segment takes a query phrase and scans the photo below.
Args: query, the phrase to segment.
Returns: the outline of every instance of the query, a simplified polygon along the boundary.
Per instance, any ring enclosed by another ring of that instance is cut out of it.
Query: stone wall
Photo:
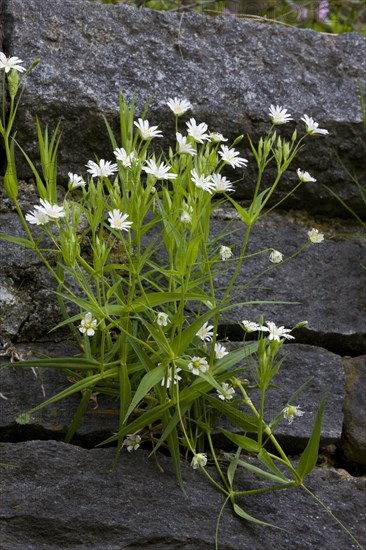
[[[52,130],[61,118],[63,130],[59,167],[61,196],[69,170],[85,174],[85,163],[96,154],[111,159],[111,150],[102,117],[106,116],[117,128],[119,89],[129,98],[135,95],[137,114],[152,96],[148,119],[162,128],[167,143],[173,134],[173,120],[165,104],[169,97],[187,97],[193,104],[192,116],[231,138],[248,133],[255,138],[268,128],[268,109],[271,103],[286,106],[297,121],[306,112],[331,132],[327,139],[312,139],[299,159],[299,166],[309,171],[319,182],[307,185],[279,211],[264,219],[254,228],[251,252],[271,246],[279,249],[288,257],[304,243],[307,231],[316,225],[325,234],[325,242],[310,248],[294,261],[267,274],[255,287],[246,282],[266,265],[256,261],[238,282],[247,301],[278,299],[295,303],[243,306],[237,317],[224,320],[219,330],[234,343],[241,338],[237,323],[243,318],[256,318],[263,313],[289,327],[306,318],[308,325],[296,333],[296,343],[284,346],[286,357],[278,384],[291,392],[311,377],[301,402],[305,414],[301,421],[278,427],[278,438],[292,456],[303,451],[322,395],[329,394],[321,436],[319,463],[308,483],[365,546],[366,487],[364,478],[350,476],[364,472],[366,465],[366,428],[363,407],[366,369],[365,284],[366,243],[360,225],[346,217],[350,214],[320,185],[328,184],[362,216],[366,206],[335,158],[338,153],[362,183],[365,179],[365,135],[359,99],[359,81],[365,83],[366,40],[357,34],[336,36],[196,14],[160,13],[123,6],[102,6],[79,0],[1,0],[3,37],[2,52],[20,57],[27,64],[39,56],[43,60],[29,76],[17,122],[17,139],[33,159],[37,157],[35,115]],[[214,548],[215,521],[223,500],[200,473],[182,465],[187,498],[183,497],[176,486],[170,458],[158,455],[159,469],[145,451],[124,455],[113,472],[114,449],[89,449],[119,429],[114,399],[98,399],[98,410],[92,402],[71,446],[61,442],[78,404],[77,396],[41,411],[26,427],[15,423],[16,416],[62,389],[67,382],[61,373],[49,369],[16,368],[16,358],[38,357],[43,354],[72,355],[78,351],[66,332],[48,333],[60,319],[51,279],[34,255],[3,241],[0,248],[0,316],[1,363],[14,359],[14,365],[0,368],[0,463],[12,464],[2,471],[0,520],[3,550],[58,549],[118,550],[122,548],[185,549]],[[298,490],[244,501],[248,513],[284,527],[288,531],[272,530],[240,521],[226,510],[220,531],[220,549],[243,548],[351,548],[353,544],[333,521]],[[21,226],[0,181],[0,231],[21,235]],[[37,201],[28,166],[19,157],[20,205],[25,213]],[[218,211],[213,227],[217,234],[231,222],[234,249],[239,249],[243,227],[230,210]],[[254,174],[250,161],[239,196],[248,197],[253,186]],[[272,391],[271,407],[279,409],[282,392]],[[254,486],[252,478],[242,475],[238,482],[245,489]],[[247,139],[240,144],[241,152],[251,161]],[[286,181],[276,198],[287,191]],[[214,440],[221,445],[218,432]]]
[[[268,130],[268,108],[273,103],[287,107],[297,122],[306,113],[331,132],[327,140],[315,139],[306,148],[299,161],[301,169],[311,169],[318,182],[330,186],[356,210],[364,214],[365,208],[356,189],[335,158],[337,154],[360,180],[364,176],[366,151],[365,130],[362,119],[359,85],[366,85],[366,38],[354,33],[337,36],[223,17],[211,17],[193,13],[157,12],[120,5],[96,5],[84,0],[53,0],[51,12],[47,2],[39,0],[2,0],[4,49],[29,64],[38,57],[43,59],[28,80],[18,120],[18,139],[34,160],[37,153],[35,115],[52,128],[61,120],[63,133],[60,149],[59,172],[65,182],[68,170],[79,173],[94,154],[109,159],[112,153],[102,116],[106,116],[116,130],[118,123],[118,94],[121,90],[128,99],[135,97],[137,114],[151,100],[148,117],[151,123],[159,124],[166,137],[173,136],[174,122],[166,107],[167,98],[184,96],[193,103],[193,117],[231,139],[243,134],[256,138]],[[288,203],[288,207],[305,208],[310,212],[345,216],[344,208],[320,185],[305,187]],[[251,162],[238,192],[241,197],[249,197],[256,179]],[[19,177],[29,176],[29,168],[19,159]],[[251,159],[249,144],[246,138],[240,146],[246,158]],[[285,181],[279,191],[281,197],[288,186]],[[291,124],[288,128],[290,136],[295,126]]]

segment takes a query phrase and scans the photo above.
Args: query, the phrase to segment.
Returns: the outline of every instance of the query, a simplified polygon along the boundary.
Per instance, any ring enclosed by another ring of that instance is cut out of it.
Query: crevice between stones
[[[329,332],[323,333],[309,329],[305,327],[296,330],[294,343],[303,344],[319,347],[342,357],[345,356],[356,357],[366,353],[366,335],[356,333],[347,335]],[[228,324],[223,324],[219,326],[218,334],[220,339],[227,339],[230,341],[240,341],[243,337],[243,330],[240,325]],[[256,341],[258,336],[248,334],[245,341]]]

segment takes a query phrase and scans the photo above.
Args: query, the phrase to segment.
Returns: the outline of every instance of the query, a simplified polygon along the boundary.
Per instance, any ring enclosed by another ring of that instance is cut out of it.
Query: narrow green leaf
[[[172,430],[167,439],[168,446],[175,470],[176,475],[179,486],[185,496],[186,492],[184,488],[183,481],[181,473],[181,460],[178,433],[176,429]],[[165,418],[169,413],[165,413]]]
[[[214,398],[208,395],[204,395],[205,400],[207,401],[224,416],[238,426],[244,431],[254,433],[258,433],[258,421],[254,418],[244,413],[237,408],[233,406],[228,403],[224,402],[219,399]]]
[[[154,293],[146,294],[142,297],[140,297],[132,303],[132,307],[133,311],[138,312],[145,311],[147,307],[152,308],[167,303],[180,301],[182,298],[182,292],[156,292]],[[207,296],[203,293],[189,293],[184,296],[185,300],[199,301],[203,302],[207,301]]]
[[[162,419],[164,412],[168,410],[172,406],[171,402],[167,402],[149,409],[143,414],[128,424],[116,434],[110,437],[99,444],[97,446],[105,445],[119,440],[124,437],[128,434],[135,433],[159,420],[160,421]]]
[[[278,477],[283,479],[285,482],[286,478],[275,464],[272,459],[268,452],[263,448],[262,448],[258,454],[257,457],[270,471]]]
[[[26,239],[5,234],[6,233],[0,233],[0,239],[3,240],[14,243],[26,248],[34,248],[33,243],[30,241]]]
[[[94,391],[90,388],[84,392],[80,401],[77,409],[73,417],[71,424],[69,425],[67,433],[64,440],[65,443],[69,443],[74,435],[87,408],[91,397],[93,392]]]
[[[43,183],[38,171],[33,163],[30,158],[18,143],[17,144],[23,155],[26,159],[35,177],[39,196],[43,199],[50,199],[47,195],[47,190]]]
[[[239,447],[243,448],[245,451],[249,452],[258,453],[260,450],[258,443],[254,440],[248,437],[241,435],[232,433],[224,429],[219,430],[230,440],[234,443]]]
[[[118,148],[118,145],[116,139],[110,126],[106,117],[103,114],[103,119],[106,126],[109,137],[112,145],[113,149],[114,150]]]
[[[145,374],[140,383],[134,395],[123,421],[124,424],[134,409],[135,409],[139,402],[143,400],[146,395],[154,386],[160,382],[166,373],[166,365],[159,365],[154,368]]]
[[[256,219],[257,219],[260,212],[262,208],[262,203],[264,198],[270,190],[270,188],[268,188],[260,193],[252,204],[250,208],[251,212],[251,220],[253,224]]]
[[[254,474],[259,476],[272,482],[278,483],[282,485],[287,484],[293,485],[293,481],[291,480],[284,479],[282,475],[280,476],[270,473],[249,463],[239,460],[237,465],[241,466]]]
[[[158,450],[161,445],[165,442],[169,435],[172,431],[177,425],[180,420],[180,417],[184,417],[187,411],[192,405],[193,401],[180,406],[180,415],[177,409],[171,417],[168,423],[165,427],[163,432],[158,441],[154,447],[154,454]]]
[[[240,215],[242,219],[243,222],[247,225],[251,225],[251,219],[250,215],[246,209],[241,206],[233,199],[229,196],[227,196],[227,197],[233,205],[234,207]]]
[[[19,361],[11,363],[2,364],[2,366],[23,367],[30,367],[53,368],[81,370],[91,370],[100,369],[100,362],[93,359],[92,358],[88,359],[81,357],[58,357],[54,358],[50,357],[41,358],[32,360]]]
[[[81,392],[88,388],[93,388],[95,384],[101,380],[110,377],[115,377],[117,373],[116,369],[112,369],[107,373],[105,372],[102,377],[100,374],[89,376],[75,383],[69,387],[48,399],[37,406],[29,410],[26,414],[31,414],[60,400],[70,396],[77,392]]]
[[[322,418],[326,400],[325,396],[321,402],[316,415],[311,435],[307,445],[302,455],[298,465],[297,471],[302,481],[306,475],[310,473],[315,466],[317,461],[319,448],[319,443],[321,434]]]
[[[233,503],[233,508],[235,513],[240,517],[248,521],[256,523],[261,525],[271,527],[278,528],[280,528],[276,526],[262,521],[255,518],[247,513],[239,506],[235,503]]]
[[[213,308],[200,316],[184,330],[176,336],[172,345],[177,357],[182,355],[193,340],[197,333],[204,323],[209,321],[221,308]]]
[[[236,470],[237,469],[239,457],[240,457],[241,449],[242,448],[238,447],[234,459],[232,459],[227,470],[227,476],[230,487],[232,488]]]

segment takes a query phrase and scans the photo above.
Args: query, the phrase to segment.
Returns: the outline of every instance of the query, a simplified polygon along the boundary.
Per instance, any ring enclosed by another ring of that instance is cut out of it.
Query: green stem
[[[358,541],[355,537],[349,530],[333,513],[325,504],[322,500],[318,497],[309,489],[304,485],[301,482],[300,486],[319,504],[342,529],[350,538],[356,545],[360,550],[364,550],[364,548]]]
[[[279,453],[284,463],[291,473],[296,483],[296,484],[300,484],[301,480],[298,474],[292,465],[290,461],[275,437],[269,426],[263,422],[259,413],[243,387],[240,381],[237,380],[237,384],[242,394],[244,399],[244,403],[248,406],[254,415],[259,421],[258,426],[258,433],[260,429],[265,432],[268,436],[270,440],[275,447]],[[262,424],[262,426],[259,425]]]
[[[223,482],[227,489],[229,491],[229,487],[226,479],[221,469],[217,459],[216,454],[214,449],[210,432],[207,432],[207,437],[212,455],[215,463],[216,468]]]
[[[216,524],[215,535],[215,550],[219,550],[219,544],[218,540],[219,528],[220,521],[226,505],[229,499],[230,499],[230,495],[228,495],[223,504],[220,510]]]
[[[287,489],[291,487],[296,487],[298,483],[294,482],[290,482],[289,484],[270,486],[272,487],[258,488],[260,489],[254,489],[246,491],[236,491],[232,493],[233,498],[234,497],[247,496],[247,495],[264,493],[272,491],[279,490]]]
[[[243,243],[241,250],[239,259],[238,259],[234,273],[222,299],[222,303],[224,304],[232,289],[233,285],[234,285],[242,265],[245,256],[245,252],[248,244],[251,228],[252,224],[251,224],[247,226],[247,227]]]

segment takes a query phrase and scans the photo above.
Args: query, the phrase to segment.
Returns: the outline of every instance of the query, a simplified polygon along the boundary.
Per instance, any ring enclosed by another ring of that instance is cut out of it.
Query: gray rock
[[[165,104],[169,97],[186,96],[193,104],[192,116],[232,139],[241,134],[250,134],[254,140],[268,131],[268,109],[271,104],[279,104],[288,108],[297,122],[305,112],[330,132],[329,138],[311,138],[294,167],[309,170],[318,181],[330,185],[356,212],[364,213],[365,207],[356,189],[335,160],[335,150],[360,182],[364,175],[365,142],[358,83],[365,83],[366,38],[355,33],[332,36],[309,31],[222,17],[209,17],[194,13],[164,13],[125,6],[100,5],[79,1],[54,0],[51,7],[41,0],[3,0],[2,16],[5,36],[4,46],[7,53],[21,57],[27,64],[41,56],[42,61],[29,77],[17,123],[17,137],[33,160],[37,157],[35,118],[37,113],[43,126],[49,124],[51,130],[61,118],[64,135],[61,141],[59,163],[61,179],[65,184],[68,170],[85,173],[85,163],[96,154],[103,158],[113,158],[102,116],[106,115],[115,130],[118,125],[118,93],[121,89],[129,100],[134,95],[139,116],[148,100],[152,98],[148,118],[151,124],[159,124],[171,143],[174,132],[174,118]],[[334,215],[347,215],[342,206],[322,188],[306,185],[287,205]],[[250,197],[255,179],[254,164],[247,140],[241,149],[250,160],[244,183],[238,193],[241,197]],[[19,176],[29,176],[29,170],[19,157]],[[275,196],[282,197],[289,185],[286,179]],[[281,130],[290,136],[295,126],[291,124]]]
[[[63,320],[56,298],[57,283],[39,257],[36,252],[9,241],[0,240],[0,336],[25,342],[35,341],[47,337],[50,330]],[[5,233],[13,237],[27,237],[20,220],[11,201],[6,197],[2,178],[0,178],[0,232]],[[35,204],[39,204],[39,197],[32,181],[28,184],[20,179],[19,184],[19,204],[23,215],[32,210]],[[45,255],[50,264],[55,267],[55,257],[51,252]],[[56,336],[62,339],[68,333],[66,329],[59,329]],[[34,238],[39,237],[40,229],[32,226],[31,230]],[[45,238],[42,243],[46,249],[49,241]],[[60,189],[62,196],[65,190]]]
[[[287,305],[271,304],[240,306],[221,319],[221,335],[239,341],[244,334],[237,324],[244,319],[257,320],[263,313],[267,320],[291,327],[304,320],[308,320],[308,326],[296,332],[296,342],[321,346],[340,355],[356,355],[366,352],[366,334],[363,320],[366,303],[366,292],[362,264],[366,263],[366,242],[361,235],[357,238],[351,235],[360,234],[360,227],[355,222],[336,219],[312,218],[303,212],[277,210],[264,217],[253,228],[249,242],[248,255],[273,247],[283,252],[285,260],[295,253],[307,242],[307,231],[315,226],[325,233],[325,241],[317,245],[313,245],[291,262],[275,266],[268,261],[269,252],[245,260],[234,290],[237,294],[234,302],[267,301],[295,302]],[[51,329],[62,320],[53,291],[56,287],[55,282],[34,253],[2,240],[0,249],[1,287],[0,302],[5,309],[0,330],[0,334],[25,342],[43,339]],[[234,231],[221,242],[233,247],[234,257],[239,256],[246,225],[235,218],[235,211],[226,208],[217,211],[212,226],[212,232],[216,237],[223,231]],[[0,229],[13,235],[24,236],[20,223],[10,205],[4,202],[0,212]],[[22,184],[22,207],[24,214],[38,201],[31,185],[28,194],[26,186]],[[227,262],[224,273],[217,277],[217,287],[226,288],[233,269],[231,262]],[[270,267],[264,276],[251,283],[252,278]],[[65,337],[65,331],[61,331],[59,337]]]
[[[284,420],[276,429],[276,436],[284,449],[293,454],[302,451],[305,447],[312,428],[315,413],[323,396],[328,395],[328,402],[324,414],[320,446],[323,448],[330,444],[338,444],[342,433],[343,414],[342,409],[344,394],[344,377],[340,357],[321,349],[310,346],[292,344],[286,346],[283,353],[286,357],[279,373],[273,381],[277,388],[268,390],[266,405],[266,418],[268,422],[280,412],[300,386],[309,380],[309,383],[293,405],[300,404],[305,413],[302,418],[298,418],[290,425]],[[72,376],[67,376],[57,369],[21,367],[15,361],[13,366],[0,368],[0,389],[6,400],[0,400],[0,441],[17,441],[25,439],[49,438],[63,439],[71,423],[81,397],[80,392],[32,413],[30,421],[27,425],[16,424],[15,420],[19,415],[32,409],[70,386]],[[118,431],[119,402],[116,398],[96,394],[82,419],[73,441],[79,442],[84,446],[96,445]],[[47,355],[54,357],[72,357],[80,351],[72,341],[56,343],[46,343],[20,344],[11,348],[23,359],[33,359]],[[216,430],[215,440],[217,445],[232,449],[233,445]],[[222,419],[219,426],[238,432],[238,428],[232,426]],[[254,380],[248,367],[244,364],[244,374],[252,384]],[[252,391],[249,396],[257,403],[257,393]],[[239,344],[230,344],[236,348]]]
[[[265,418],[268,423],[280,413],[287,404],[298,405],[305,414],[301,417],[296,417],[290,425],[284,419],[275,430],[275,436],[284,448],[293,454],[300,452],[304,449],[310,436],[316,413],[322,398],[326,397],[327,401],[323,416],[320,447],[324,448],[330,445],[339,445],[342,434],[343,415],[342,408],[345,395],[344,384],[344,375],[341,357],[320,348],[306,345],[288,344],[283,347],[280,353],[280,357],[285,357],[278,374],[273,378],[272,382],[276,387],[270,388],[266,395]],[[254,375],[248,366],[242,375],[248,378],[250,384],[254,384]],[[238,432],[238,428],[231,425],[223,419],[219,425],[232,431]],[[308,383],[295,401],[290,398],[304,383]],[[259,405],[259,393],[255,391],[250,393],[250,397],[257,406]],[[217,436],[219,446],[227,445],[227,440]],[[243,411],[248,413],[248,409],[243,407]],[[356,446],[355,440],[352,445]]]
[[[366,337],[364,319],[366,303],[366,291],[363,265],[366,257],[365,239],[351,237],[360,230],[357,226],[336,220],[312,219],[302,213],[291,212],[287,213],[276,210],[261,220],[252,228],[247,255],[254,254],[262,250],[268,250],[263,254],[253,256],[245,260],[234,288],[236,295],[234,303],[248,302],[248,304],[233,309],[222,323],[227,325],[227,333],[232,340],[242,338],[243,330],[234,327],[243,319],[257,321],[263,313],[265,319],[290,328],[302,321],[308,321],[307,326],[293,333],[297,342],[307,343],[323,347],[341,355],[359,355],[366,351]],[[239,257],[246,227],[241,221],[232,221],[229,226],[225,211],[213,227],[214,234],[230,230],[236,231],[221,242],[233,248],[234,257]],[[308,240],[307,231],[316,226],[325,236],[325,240],[318,244],[313,244],[292,261],[274,265],[269,260],[270,248],[283,252],[285,261],[302,248]],[[217,287],[226,289],[234,268],[227,261],[227,269],[217,277]],[[267,301],[289,302],[285,304],[251,304],[250,301]],[[267,269],[262,278],[253,278]]]
[[[346,397],[344,401],[344,422],[342,438],[340,445],[341,453],[345,461],[354,465],[366,466],[366,425],[364,399],[366,383],[366,355],[353,358],[344,358],[343,362],[346,379]]]
[[[200,471],[195,471],[183,463],[182,468],[186,497],[182,493],[176,483],[170,459],[157,455],[158,466],[153,457],[149,459],[145,451],[139,450],[133,454],[123,453],[117,465],[113,468],[115,449],[88,450],[51,441],[45,442],[34,441],[20,444],[0,444],[1,461],[12,465],[3,469],[0,482],[1,494],[0,524],[3,550],[115,550],[136,548],[202,550],[214,549],[216,521],[224,499]],[[219,550],[236,550],[240,548],[260,549],[320,548],[325,550],[356,547],[329,515],[305,493],[298,488],[285,491],[248,496],[240,502],[248,514],[281,527],[286,530],[268,528],[237,519],[228,507],[224,510],[219,529]],[[364,527],[366,503],[366,480],[361,478],[352,478],[341,471],[317,469],[309,476],[308,485],[317,495],[358,539],[361,545],[366,543]],[[240,471],[235,488],[241,490],[263,487],[263,483]]]
[[[81,396],[79,392],[39,410],[31,414],[30,422],[23,424],[16,424],[17,417],[39,405],[69,387],[76,379],[55,368],[42,368],[20,367],[15,360],[12,366],[0,368],[0,382],[1,392],[6,399],[0,399],[0,441],[17,441],[27,439],[60,439],[64,438],[76,412]],[[102,396],[94,394],[78,428],[73,441],[87,447],[96,445],[114,433],[118,430],[119,406],[117,398]],[[35,359],[46,356],[55,357],[73,357],[81,351],[71,340],[57,343],[53,342],[46,342],[27,344],[18,344],[9,348],[15,352],[20,359]],[[3,360],[9,361],[9,357],[5,356]],[[67,363],[65,359],[65,368]]]

